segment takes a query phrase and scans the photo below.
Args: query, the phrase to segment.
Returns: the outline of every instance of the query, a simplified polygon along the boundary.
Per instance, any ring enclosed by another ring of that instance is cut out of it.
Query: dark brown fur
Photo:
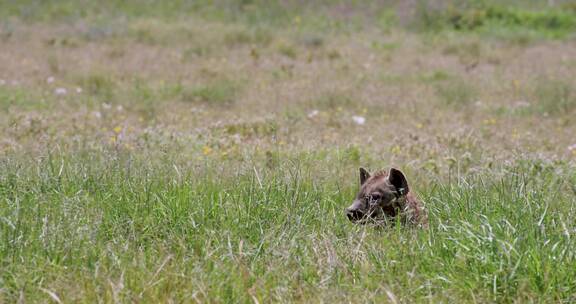
[[[427,215],[421,203],[413,194],[403,173],[399,170],[393,168],[388,171],[380,171],[371,175],[364,169],[360,167],[360,189],[353,203],[346,210],[346,214],[351,221],[357,223],[365,223],[370,222],[379,223],[393,223],[398,220],[402,223],[419,226],[427,226]]]

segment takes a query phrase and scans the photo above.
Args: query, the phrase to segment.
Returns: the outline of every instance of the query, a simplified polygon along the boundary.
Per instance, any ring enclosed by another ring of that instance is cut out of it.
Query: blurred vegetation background
[[[460,31],[475,31],[489,34],[517,30],[546,37],[565,37],[574,31],[575,27],[576,2],[569,0],[534,0],[518,1],[514,0],[498,1],[485,0],[477,1],[437,0],[426,1],[422,0],[396,1],[392,0],[376,1],[298,1],[294,0],[274,1],[245,0],[239,1],[232,0],[228,1],[209,0],[187,1],[180,0],[167,2],[146,0],[138,1],[72,1],[64,0],[32,1],[34,0],[14,1],[3,0],[0,4],[2,8],[1,16],[5,18],[11,17],[28,22],[54,22],[99,21],[111,19],[158,18],[164,20],[185,20],[191,18],[198,18],[215,21],[240,22],[253,26],[282,27],[292,24],[296,17],[305,25],[316,29],[329,31],[361,29],[366,26],[378,26],[384,28],[394,26],[402,26],[421,31],[455,30]]]

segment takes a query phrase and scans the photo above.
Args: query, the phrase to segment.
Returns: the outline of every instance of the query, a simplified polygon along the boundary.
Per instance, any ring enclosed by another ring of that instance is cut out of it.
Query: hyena
[[[377,172],[372,175],[364,168],[360,168],[360,190],[353,202],[346,210],[347,217],[354,223],[374,223],[379,224],[394,223],[398,220],[402,223],[426,227],[427,225],[427,216],[422,205],[411,192],[405,175],[398,169],[392,168],[388,171],[381,171]]]

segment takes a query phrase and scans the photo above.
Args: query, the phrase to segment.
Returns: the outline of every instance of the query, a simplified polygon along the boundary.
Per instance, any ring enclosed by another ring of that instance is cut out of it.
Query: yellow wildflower
[[[518,92],[520,87],[520,82],[517,80],[513,80],[513,85],[515,92]]]
[[[212,148],[208,146],[204,146],[202,150],[203,154],[207,156],[208,155],[212,153]]]
[[[297,25],[299,25],[301,22],[301,17],[299,16],[295,16],[293,20],[293,23]]]
[[[512,134],[511,132],[511,137],[514,139],[518,139],[519,137],[519,133],[517,129],[513,129]]]
[[[497,121],[495,120],[497,119],[492,118],[488,118],[490,119],[484,119],[483,122],[485,125],[495,125]]]

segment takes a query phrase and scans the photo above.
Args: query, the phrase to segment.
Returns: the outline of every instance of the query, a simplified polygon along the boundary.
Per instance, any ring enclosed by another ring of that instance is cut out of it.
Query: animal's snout
[[[361,220],[364,216],[364,213],[356,209],[347,208],[346,211],[346,215],[350,221],[357,221]]]

